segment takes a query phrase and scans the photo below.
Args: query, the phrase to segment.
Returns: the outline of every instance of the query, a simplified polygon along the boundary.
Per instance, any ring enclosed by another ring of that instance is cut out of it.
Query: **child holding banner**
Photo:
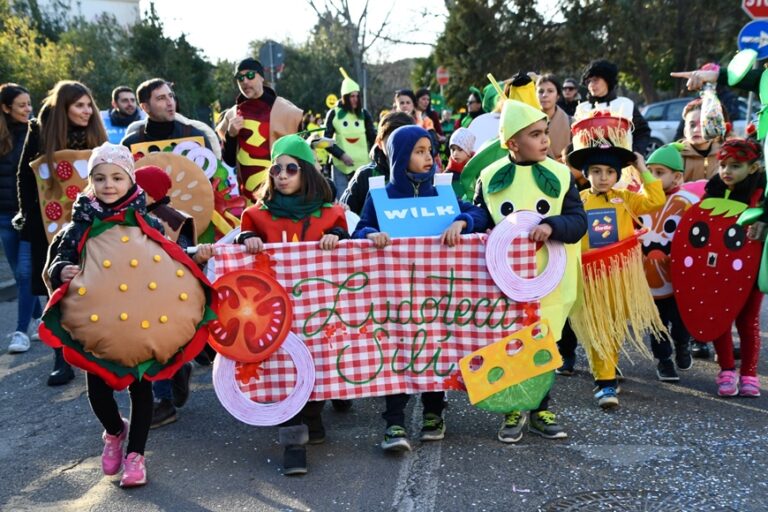
[[[432,182],[437,169],[433,156],[432,143],[429,133],[419,126],[403,126],[394,131],[387,142],[387,154],[390,160],[390,180],[385,189],[387,199],[438,197],[439,192]],[[411,449],[405,425],[405,409],[410,395],[401,393],[386,396],[386,409],[382,416],[387,423],[382,448],[387,451],[405,451]],[[459,245],[462,233],[484,232],[488,224],[487,213],[472,204],[460,201],[458,205],[460,213],[450,220],[450,225],[440,234],[440,243],[450,246]],[[420,436],[421,441],[442,440],[445,432],[445,423],[442,417],[445,397],[444,391],[422,393],[423,413],[423,425]],[[380,224],[373,198],[369,192],[360,219],[352,238],[366,238],[373,241],[377,248],[385,248],[390,242],[390,234],[380,231]],[[453,190],[449,187],[449,194],[456,205]]]
[[[272,165],[269,170],[270,179],[265,182],[257,193],[258,203],[244,210],[241,220],[241,233],[237,239],[251,254],[262,251],[265,243],[319,241],[320,248],[324,250],[335,249],[340,239],[349,238],[344,210],[338,205],[333,205],[334,196],[328,183],[315,167],[315,156],[309,144],[296,134],[282,137],[276,141],[272,148]],[[306,474],[307,468],[305,444],[320,444],[326,438],[321,416],[324,401],[309,401],[301,412],[281,426],[279,436],[284,448],[284,475]]]
[[[522,101],[506,100],[502,105],[499,129],[499,139],[502,146],[508,150],[508,155],[490,165],[481,171],[476,187],[475,202],[489,212],[494,224],[500,223],[510,214],[523,210],[535,211],[542,215],[542,221],[529,234],[530,240],[544,242],[550,239],[566,244],[567,264],[565,273],[558,287],[541,301],[541,318],[548,321],[555,339],[559,338],[566,318],[576,297],[579,257],[578,242],[587,230],[586,216],[572,175],[567,167],[547,157],[549,142],[546,113]],[[555,414],[549,411],[549,392],[531,413],[529,431],[548,439],[558,439],[568,437],[556,420]],[[497,437],[503,443],[518,443],[522,438],[527,418],[522,411],[512,411],[506,415]],[[536,255],[539,268],[543,265],[541,251]]]

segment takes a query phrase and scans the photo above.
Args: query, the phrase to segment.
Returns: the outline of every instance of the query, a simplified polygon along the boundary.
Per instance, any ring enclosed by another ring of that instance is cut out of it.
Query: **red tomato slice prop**
[[[229,358],[240,362],[253,363],[263,361],[279,348],[290,330],[292,323],[292,304],[286,291],[274,278],[263,272],[249,270],[228,273],[217,280],[212,286],[218,296],[218,318],[209,324],[209,342],[215,350]]]
[[[761,258],[761,244],[747,238],[745,228],[736,224],[740,212],[744,209],[737,206],[745,204],[723,199],[707,199],[692,207],[683,215],[672,242],[671,267],[675,297],[684,324],[694,338],[700,341],[712,341],[731,329],[733,323],[743,307],[756,281]]]

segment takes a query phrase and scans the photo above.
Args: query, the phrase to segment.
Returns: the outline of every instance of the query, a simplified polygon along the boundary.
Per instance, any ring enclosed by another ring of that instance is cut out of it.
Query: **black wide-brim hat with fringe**
[[[600,147],[589,147],[576,150],[567,155],[567,160],[570,166],[583,171],[585,165],[600,164],[611,165],[618,173],[624,167],[635,161],[636,157],[632,151],[621,147],[607,145]]]

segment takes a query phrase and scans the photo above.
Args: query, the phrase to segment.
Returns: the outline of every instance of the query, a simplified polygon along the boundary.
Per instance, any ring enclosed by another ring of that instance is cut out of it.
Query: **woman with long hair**
[[[12,219],[19,209],[16,188],[17,172],[29,126],[29,119],[32,112],[31,98],[28,89],[13,83],[0,84],[0,107],[2,111],[0,118],[0,237],[6,258],[13,272],[16,281],[17,301],[17,322],[15,331],[10,334],[9,353],[17,353],[26,352],[30,347],[30,337],[37,338],[37,330],[42,312],[40,301],[31,291],[31,246],[29,242],[20,239],[18,231],[14,229]]]
[[[107,137],[97,106],[90,90],[83,84],[73,81],[59,81],[49,93],[43,102],[38,119],[30,122],[17,178],[19,213],[16,219],[16,226],[20,231],[20,239],[31,243],[32,269],[31,289],[33,294],[48,295],[42,277],[47,254],[48,242],[43,223],[34,172],[28,164],[40,155],[44,155],[48,166],[53,168],[55,151],[68,149],[77,150],[93,149],[106,141]],[[54,369],[46,382],[51,386],[66,384],[74,378],[74,371],[63,359],[60,349],[56,349]]]

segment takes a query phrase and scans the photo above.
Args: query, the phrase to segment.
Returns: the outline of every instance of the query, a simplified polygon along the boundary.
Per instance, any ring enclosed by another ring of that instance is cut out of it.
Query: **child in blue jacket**
[[[403,126],[393,132],[387,142],[387,152],[390,162],[390,180],[385,189],[389,198],[421,197],[438,196],[433,180],[437,169],[430,134],[419,126]],[[412,449],[405,428],[405,409],[410,395],[402,393],[386,396],[386,409],[382,416],[386,422],[385,436],[381,446],[385,451],[403,451]],[[451,247],[460,243],[460,234],[486,231],[490,218],[486,211],[467,202],[459,201],[460,213],[441,235],[440,242]],[[420,436],[420,441],[433,441],[443,439],[445,431],[445,423],[442,417],[446,393],[438,391],[421,393],[424,412],[423,425]],[[380,231],[373,200],[368,194],[359,221],[352,238],[367,238],[373,241],[376,247],[382,248],[389,244],[391,239],[389,234]]]

